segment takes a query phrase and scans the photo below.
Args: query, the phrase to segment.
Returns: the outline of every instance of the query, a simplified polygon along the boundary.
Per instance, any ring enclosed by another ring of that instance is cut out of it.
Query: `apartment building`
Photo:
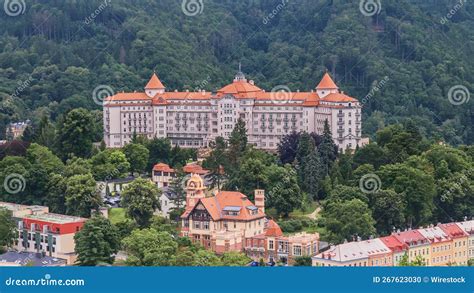
[[[465,221],[456,223],[468,236],[468,259],[474,259],[474,220],[470,220],[470,221],[465,220]]]
[[[14,218],[17,223],[18,234],[18,238],[15,242],[15,249],[21,252],[31,252],[65,260],[68,265],[73,264],[76,260],[74,234],[81,230],[84,224],[87,219],[83,218],[50,213],[48,207],[19,205],[10,203],[0,202],[0,208],[5,208],[11,210]]]
[[[219,136],[228,139],[239,117],[245,121],[247,128],[248,142],[262,149],[275,150],[281,137],[294,131],[316,132],[322,134],[325,120],[328,121],[335,142],[341,150],[354,149],[368,141],[361,136],[361,106],[358,100],[347,95],[339,89],[328,73],[325,73],[319,84],[313,89],[307,92],[272,91],[268,92],[258,87],[252,80],[248,80],[240,70],[231,83],[214,92],[199,91],[191,92],[168,91],[155,73],[152,76],[142,92],[118,93],[106,99],[103,106],[104,124],[104,141],[108,147],[121,147],[130,142],[134,134],[143,135],[149,138],[169,138],[173,144],[183,147],[196,148],[208,147],[210,142]]]
[[[456,223],[448,223],[446,224],[442,224],[438,225],[452,240],[452,263],[455,265],[459,265],[466,266],[469,259],[468,251],[468,247],[469,235]]]

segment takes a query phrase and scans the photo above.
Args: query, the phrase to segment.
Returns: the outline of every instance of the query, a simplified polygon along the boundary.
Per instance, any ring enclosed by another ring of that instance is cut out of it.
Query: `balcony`
[[[344,118],[344,114],[342,113],[338,113],[337,116],[338,117],[342,118],[343,116]]]
[[[344,131],[344,129],[338,129],[337,132],[339,133],[343,133]]]
[[[362,115],[360,113],[356,113],[355,115],[356,117],[360,117]]]
[[[336,124],[340,125],[344,125],[344,121],[338,121],[338,123]]]

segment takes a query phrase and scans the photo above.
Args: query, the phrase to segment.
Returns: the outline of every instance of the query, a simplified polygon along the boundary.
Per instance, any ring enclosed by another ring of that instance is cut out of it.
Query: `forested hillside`
[[[460,6],[458,1],[439,0],[409,1],[382,0],[380,13],[370,17],[360,12],[359,1],[331,0],[296,0],[287,2],[264,0],[204,0],[199,14],[190,17],[183,13],[181,1],[165,0],[131,0],[91,1],[54,0],[50,1],[25,1],[25,13],[12,17],[1,11],[0,66],[0,139],[4,139],[6,123],[27,119],[37,123],[47,113],[53,121],[72,108],[101,109],[92,101],[92,91],[99,85],[109,85],[115,92],[140,90],[155,69],[168,89],[199,89],[214,90],[231,81],[241,60],[244,72],[261,87],[270,90],[277,85],[286,85],[293,90],[308,90],[313,89],[326,69],[330,71],[342,89],[363,102],[364,134],[371,137],[384,126],[412,118],[426,137],[444,140],[451,144],[472,144],[474,140],[473,123],[473,102],[464,97],[464,103],[455,106],[448,100],[448,92],[453,86],[462,85],[474,93],[474,6],[467,2]]]

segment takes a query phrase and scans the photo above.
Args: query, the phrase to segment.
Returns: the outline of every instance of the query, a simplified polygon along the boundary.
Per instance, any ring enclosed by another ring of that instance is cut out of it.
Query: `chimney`
[[[265,213],[265,191],[261,189],[257,189],[254,191],[255,195],[255,200],[254,198],[255,206],[263,213]]]

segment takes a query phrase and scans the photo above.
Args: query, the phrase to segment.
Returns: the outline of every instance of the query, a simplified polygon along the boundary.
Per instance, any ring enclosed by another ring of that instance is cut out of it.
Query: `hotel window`
[[[269,250],[273,250],[274,248],[274,241],[273,240],[269,240]]]

